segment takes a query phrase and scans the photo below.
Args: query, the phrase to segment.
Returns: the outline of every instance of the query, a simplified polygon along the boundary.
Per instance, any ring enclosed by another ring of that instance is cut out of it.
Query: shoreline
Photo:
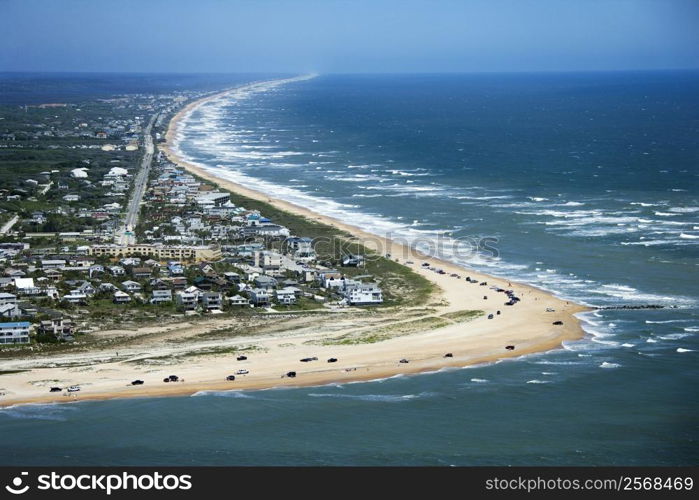
[[[95,363],[87,370],[78,370],[70,366],[31,368],[31,359],[12,360],[8,363],[18,369],[27,365],[27,372],[1,375],[0,383],[5,396],[0,398],[0,408],[22,404],[36,404],[143,397],[185,396],[205,391],[228,391],[302,387],[368,381],[437,371],[448,368],[461,368],[558,349],[565,340],[577,340],[586,335],[576,314],[589,311],[588,307],[556,297],[551,293],[532,286],[489,275],[434,257],[428,257],[407,246],[297,205],[218,177],[210,172],[179,157],[171,148],[178,126],[185,117],[201,104],[244,89],[271,82],[256,82],[210,95],[187,104],[169,122],[165,143],[156,145],[170,160],[193,174],[240,195],[267,203],[278,209],[332,226],[365,243],[371,242],[411,269],[436,285],[442,305],[436,305],[436,312],[424,313],[423,318],[467,310],[485,310],[485,315],[467,322],[452,321],[449,325],[399,336],[371,344],[323,345],[318,341],[338,332],[322,333],[322,325],[305,332],[284,332],[270,336],[253,335],[234,339],[228,345],[240,346],[256,344],[262,352],[250,354],[251,360],[243,364],[235,362],[235,355],[210,355],[205,363],[195,357],[186,363],[174,362],[169,365],[131,365],[129,359]],[[488,302],[482,295],[493,295],[494,291],[448,276],[452,273],[470,276],[491,286],[513,289],[522,301],[513,307],[501,307],[500,295]],[[45,381],[59,381],[64,385],[84,385],[76,398],[49,394]],[[97,374],[112,373],[89,384],[79,384],[80,373],[88,370]],[[224,382],[225,376],[240,367],[250,368],[250,375],[237,376],[234,382]],[[187,382],[166,384],[158,382],[171,371],[178,374]],[[149,378],[143,386],[128,386],[128,380],[150,377],[151,373],[158,376],[155,382]],[[447,272],[441,275],[420,267],[423,260]],[[320,360],[312,363],[299,363],[299,358],[316,354]],[[298,372],[297,379],[280,378],[280,374],[293,370]],[[493,320],[488,320],[486,315],[498,308],[503,312]],[[363,321],[360,317],[347,324],[348,331]],[[27,383],[44,394],[27,394]],[[340,360],[333,365],[326,365],[324,358],[336,357]],[[505,345],[516,345],[516,350],[505,350]],[[563,326],[553,326],[552,321],[563,321]],[[296,81],[301,78],[292,78],[274,82]],[[409,359],[409,364],[399,363],[401,358]],[[446,352],[453,352],[453,357],[444,358]],[[412,259],[416,262],[412,266],[405,263]],[[72,359],[70,353],[62,359]]]

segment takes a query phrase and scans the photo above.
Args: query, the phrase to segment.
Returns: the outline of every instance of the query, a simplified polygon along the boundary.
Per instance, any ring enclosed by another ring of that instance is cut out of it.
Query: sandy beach
[[[51,356],[16,358],[2,361],[2,371],[19,371],[0,376],[0,406],[24,403],[45,403],[128,397],[149,397],[187,395],[203,391],[236,390],[343,383],[462,367],[559,348],[563,342],[581,338],[585,334],[575,314],[588,310],[584,306],[563,300],[537,288],[477,272],[437,258],[427,257],[404,245],[353,226],[217,177],[211,173],[178,157],[171,146],[183,117],[201,103],[241,90],[233,89],[190,103],[171,120],[166,143],[158,146],[170,159],[190,172],[246,197],[264,201],[277,208],[339,228],[371,247],[378,248],[433,282],[439,288],[429,305],[381,311],[341,310],[281,322],[275,327],[257,335],[206,337],[207,332],[236,324],[236,318],[199,317],[182,323],[148,327],[138,331],[122,330],[99,332],[94,335],[118,338],[133,336],[138,338],[124,349],[102,348],[88,352],[55,354]],[[387,328],[403,333],[376,343],[340,344],[331,340]],[[522,301],[514,306],[505,306],[506,296],[493,290],[491,286],[513,290]],[[80,385],[81,391],[71,395],[49,393],[49,386]],[[485,314],[464,321],[459,311],[480,310]],[[419,321],[439,321],[439,328],[419,329]],[[164,383],[163,378],[176,373],[184,382]],[[249,371],[230,382],[224,378],[240,369]],[[422,267],[423,261],[444,270],[444,275]],[[465,282],[466,275],[489,286]],[[133,379],[145,380],[142,386],[130,386]],[[244,352],[248,360],[236,362],[236,356]],[[295,378],[283,377],[289,370],[298,373]],[[305,357],[317,357],[316,362],[300,362]],[[336,363],[327,363],[328,358],[338,358]]]

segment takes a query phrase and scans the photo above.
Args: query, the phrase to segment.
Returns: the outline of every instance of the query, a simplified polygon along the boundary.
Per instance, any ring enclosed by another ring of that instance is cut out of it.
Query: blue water
[[[0,463],[105,464],[196,464],[431,465],[696,464],[698,459],[699,245],[699,74],[687,72],[602,74],[325,76],[247,91],[203,105],[191,114],[179,134],[179,149],[191,160],[226,177],[380,233],[407,240],[426,250],[437,240],[441,255],[483,270],[531,283],[582,303],[601,306],[656,304],[668,307],[660,310],[602,310],[583,315],[587,336],[556,351],[486,366],[359,384],[262,392],[205,394],[187,398],[114,401],[0,410],[4,454]],[[463,242],[486,237],[497,239],[494,252],[464,252]]]

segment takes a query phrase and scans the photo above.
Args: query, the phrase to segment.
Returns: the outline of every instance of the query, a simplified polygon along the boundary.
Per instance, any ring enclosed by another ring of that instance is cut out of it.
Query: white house
[[[167,289],[163,289],[161,290],[153,290],[152,295],[150,302],[152,304],[159,304],[163,303],[172,302],[172,294],[171,290]]]
[[[125,270],[123,267],[114,265],[116,266],[111,266],[108,268],[110,272],[113,276],[121,276],[125,275]]]
[[[275,295],[276,301],[280,304],[291,305],[296,303],[296,289],[290,287],[286,287],[275,291]]]
[[[71,303],[75,304],[84,303],[87,301],[87,296],[78,290],[71,290],[67,295],[63,296],[62,300]]]
[[[131,280],[127,280],[121,283],[121,287],[124,291],[129,292],[136,292],[141,290],[142,289],[141,285],[137,282]]]
[[[228,299],[231,306],[247,306],[250,304],[250,300],[240,295],[237,295],[233,296]]]
[[[366,305],[379,304],[383,302],[382,293],[380,288],[375,284],[371,283],[369,284],[363,284],[347,287],[343,293],[350,305]]]

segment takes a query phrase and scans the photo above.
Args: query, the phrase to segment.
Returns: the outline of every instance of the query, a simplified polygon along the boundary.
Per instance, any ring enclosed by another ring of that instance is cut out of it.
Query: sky
[[[338,73],[566,71],[699,68],[699,0],[225,0],[0,0],[0,71],[173,72],[235,73],[240,72]]]

